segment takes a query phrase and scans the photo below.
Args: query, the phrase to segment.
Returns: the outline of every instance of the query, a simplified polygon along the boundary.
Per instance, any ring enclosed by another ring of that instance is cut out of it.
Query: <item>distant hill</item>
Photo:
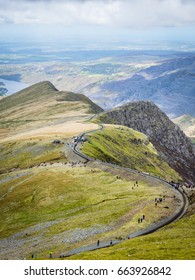
[[[176,117],[185,114],[195,116],[195,56],[192,54],[177,58],[159,61],[155,66],[151,66],[144,69],[135,71],[131,76],[115,81],[109,81],[95,86],[93,85],[85,89],[86,94],[94,91],[93,99],[99,104],[102,108],[107,109],[122,105],[128,102],[143,100],[154,102],[158,107],[171,117]]]
[[[162,159],[163,159],[187,181],[194,182],[195,174],[195,157],[192,146],[191,142],[187,137],[180,129],[180,128],[173,123],[156,105],[150,102],[144,102],[133,102],[128,104],[103,113],[99,115],[98,120],[105,123],[118,124],[126,126],[143,133],[147,135],[152,143],[158,151]]]
[[[189,115],[183,115],[178,117],[174,119],[173,118],[173,122],[179,126],[185,133],[188,137],[195,139],[195,117],[193,117]]]

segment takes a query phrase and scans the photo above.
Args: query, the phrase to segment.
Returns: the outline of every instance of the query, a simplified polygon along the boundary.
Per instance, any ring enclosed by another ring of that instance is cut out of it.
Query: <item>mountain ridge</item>
[[[87,97],[81,94],[78,94],[66,91],[58,91],[51,82],[44,81],[31,86],[12,95],[6,97],[0,100],[0,138],[2,142],[8,137],[15,138],[17,133],[17,137],[24,137],[24,135],[45,135],[45,137],[52,137],[55,131],[61,134],[63,133],[63,129],[70,131],[74,131],[74,125],[76,128],[87,126],[84,122],[90,118],[90,115],[99,113],[103,111],[99,106],[94,103]]]
[[[190,182],[194,182],[195,172],[195,156],[191,142],[181,129],[170,120],[167,115],[158,108],[153,102],[145,101],[140,101],[136,102],[132,102],[109,111],[104,112],[99,115],[98,120],[108,123],[122,125],[132,128],[147,135],[149,139],[153,144],[160,154],[161,157],[186,180]]]
[[[29,102],[30,102],[36,98],[41,99],[39,100],[44,101],[43,98],[46,95],[47,98],[55,97],[57,102],[58,101],[81,101],[85,103],[89,103],[98,112],[104,111],[99,107],[99,106],[94,103],[88,98],[86,97],[82,94],[77,94],[72,92],[64,91],[60,91],[56,89],[56,88],[51,82],[47,81],[45,81],[29,86],[29,87],[22,90],[13,94],[2,99],[0,105],[0,109],[3,110],[7,105],[6,109],[7,109],[13,106],[12,101],[14,101],[17,103],[14,105]]]

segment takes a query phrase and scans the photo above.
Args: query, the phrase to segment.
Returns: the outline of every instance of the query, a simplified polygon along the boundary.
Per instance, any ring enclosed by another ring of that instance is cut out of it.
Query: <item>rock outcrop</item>
[[[195,183],[195,155],[193,149],[192,144],[190,140],[181,130],[181,129],[170,120],[165,113],[162,112],[156,105],[151,102],[145,101],[135,102],[129,103],[125,105],[103,113],[99,115],[99,119],[103,122],[108,123],[124,125],[130,127],[147,135],[151,141],[158,151],[160,156],[174,169],[182,176],[184,180],[191,183]]]

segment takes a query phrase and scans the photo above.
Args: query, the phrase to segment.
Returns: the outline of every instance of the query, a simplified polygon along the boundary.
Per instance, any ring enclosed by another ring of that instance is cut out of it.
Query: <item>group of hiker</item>
[[[138,218],[138,223],[142,223],[143,221],[144,219],[145,221],[145,215],[142,215],[142,217]]]
[[[133,188],[138,187],[138,182],[137,180],[134,184],[134,186],[132,186],[132,189],[135,189]]]
[[[155,198],[155,207],[159,204],[157,203],[162,203],[160,202],[165,201],[165,194],[164,196],[159,198]]]

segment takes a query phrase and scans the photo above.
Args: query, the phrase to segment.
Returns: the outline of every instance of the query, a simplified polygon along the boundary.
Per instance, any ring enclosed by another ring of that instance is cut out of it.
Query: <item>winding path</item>
[[[126,237],[126,240],[140,236],[149,234],[181,218],[185,213],[188,207],[189,201],[188,203],[188,198],[186,194],[182,189],[179,188],[175,189],[179,192],[182,198],[182,203],[181,207],[178,212],[171,215],[158,222],[153,224],[145,229],[140,230],[130,234]],[[105,162],[103,162],[97,159],[92,158],[82,153],[78,149],[78,145],[82,138],[86,135],[103,129],[104,128],[102,124],[99,124],[99,128],[97,129],[86,132],[79,135],[76,142],[73,144],[72,149],[75,154],[84,159],[88,162],[89,161],[93,162],[97,162],[103,165],[122,170],[126,172],[137,174],[144,177],[150,177],[158,181],[162,182],[172,188],[174,187],[170,184],[170,183],[163,179],[159,177],[153,175],[128,168],[123,167],[113,164]],[[100,242],[99,244],[93,244],[88,246],[77,248],[73,250],[59,256],[63,258],[67,257],[84,252],[86,252],[108,247],[113,246],[123,241],[124,241],[124,239],[122,240],[116,240]]]

